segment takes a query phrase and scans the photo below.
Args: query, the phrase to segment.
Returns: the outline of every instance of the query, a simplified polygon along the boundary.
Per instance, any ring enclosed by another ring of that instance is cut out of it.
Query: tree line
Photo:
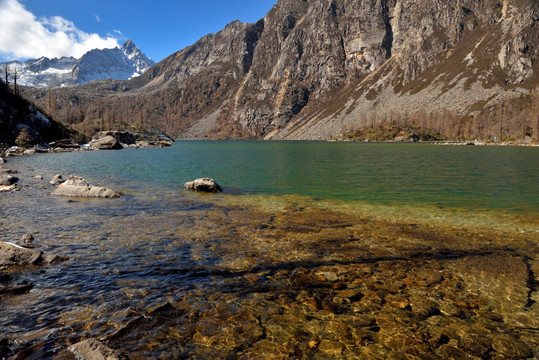
[[[517,98],[508,98],[494,105],[478,109],[470,115],[461,115],[448,109],[440,111],[428,111],[421,109],[412,113],[400,113],[393,111],[380,114],[376,113],[360,116],[352,127],[342,128],[342,137],[347,138],[355,138],[363,140],[370,140],[365,137],[368,131],[373,136],[384,137],[384,140],[391,140],[391,136],[395,131],[414,132],[420,137],[424,135],[426,140],[477,140],[489,142],[523,140],[539,142],[539,95],[536,91],[532,91],[528,94],[524,94]],[[378,130],[378,135],[373,134]],[[381,134],[385,131],[385,135]]]
[[[72,93],[70,89],[55,90],[50,89],[41,93],[35,101],[54,118],[89,136],[96,132],[106,130],[119,130],[128,128],[143,129],[152,128],[159,129],[174,136],[178,136],[195,122],[217,108],[225,94],[213,98],[191,91],[172,89],[147,94],[118,96],[97,95],[88,93],[80,94]],[[430,131],[445,139],[495,141],[524,140],[539,141],[539,95],[536,90],[515,98],[507,98],[494,105],[477,104],[475,109],[471,109],[469,114],[463,115],[449,109],[434,111],[422,109],[409,113],[391,111],[368,114],[358,117],[352,127],[342,128],[342,133],[352,135],[360,129],[381,124],[393,124],[404,129],[410,126]],[[211,138],[245,138],[252,135],[252,131],[248,131],[228,117],[226,121],[220,121],[217,127],[208,134]]]

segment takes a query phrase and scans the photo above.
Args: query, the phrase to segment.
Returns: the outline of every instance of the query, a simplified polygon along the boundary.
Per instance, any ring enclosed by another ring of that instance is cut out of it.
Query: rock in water
[[[31,244],[33,242],[34,238],[31,234],[24,234],[21,239],[22,243],[25,244]]]
[[[63,175],[57,174],[48,182],[53,185],[58,185],[64,182],[66,182],[65,181],[62,176]]]
[[[79,176],[73,174],[68,176],[68,180],[63,183],[59,185],[57,189],[50,194],[52,195],[78,197],[114,198],[118,198],[121,194],[120,193],[110,189],[104,187],[96,186],[90,186],[86,180]]]
[[[14,244],[4,242],[0,242],[0,266],[19,265],[31,265],[36,264],[42,261],[42,257],[43,253],[37,250],[24,248]]]
[[[0,175],[0,185],[7,186],[9,186],[15,184],[19,179],[16,177],[9,175]]]
[[[67,181],[64,182],[64,185],[77,186],[89,186],[89,183],[83,178],[79,176],[72,174],[70,176],[69,174]]]
[[[128,359],[128,357],[116,350],[114,350],[105,345],[101,342],[95,339],[88,339],[72,345],[67,349],[74,354],[76,359],[93,360],[124,360]]]
[[[209,192],[221,192],[222,190],[220,186],[211,178],[201,178],[190,182],[186,182],[184,185],[185,188],[188,189],[196,191]]]
[[[114,150],[123,149],[123,147],[114,136],[110,135],[105,135],[105,136],[93,139],[89,144],[92,149],[97,150]]]

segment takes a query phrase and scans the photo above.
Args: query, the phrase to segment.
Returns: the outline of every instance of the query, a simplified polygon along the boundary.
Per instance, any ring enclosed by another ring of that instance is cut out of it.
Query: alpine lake
[[[14,283],[26,281],[34,285],[29,292],[14,296],[0,296],[0,338],[7,338],[11,351],[20,358],[73,359],[66,349],[71,344],[94,337],[134,359],[511,359],[539,358],[539,257],[539,147],[460,146],[309,142],[221,141],[177,141],[171,148],[41,154],[8,159],[7,167],[19,170],[21,191],[0,194],[0,236],[3,241],[19,242],[24,233],[32,234],[39,249],[63,257],[63,261],[49,265],[1,269],[1,274],[11,276]],[[80,174],[91,183],[123,192],[119,199],[87,199],[50,196],[54,187],[47,182],[56,174]],[[203,177],[213,177],[225,191],[216,195],[184,190],[184,182]]]

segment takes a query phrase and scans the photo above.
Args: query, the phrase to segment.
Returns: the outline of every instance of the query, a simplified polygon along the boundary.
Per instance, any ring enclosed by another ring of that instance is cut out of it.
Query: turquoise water
[[[173,194],[181,189],[184,182],[200,177],[212,177],[223,186],[228,193],[243,194],[299,195],[330,200],[340,200],[382,205],[437,206],[461,209],[494,210],[525,212],[538,212],[539,206],[539,149],[530,147],[435,146],[426,144],[370,144],[313,142],[179,141],[170,148],[129,150],[108,152],[83,152],[36,156],[13,160],[15,168],[19,162],[32,168],[64,173],[76,173],[96,183],[119,187],[126,192],[143,192],[149,189],[156,193]]]

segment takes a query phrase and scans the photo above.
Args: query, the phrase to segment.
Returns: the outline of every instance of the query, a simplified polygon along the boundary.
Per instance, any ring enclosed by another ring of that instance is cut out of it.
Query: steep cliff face
[[[327,138],[339,132],[344,127],[353,125],[362,114],[375,112],[427,110],[442,110],[446,108],[465,115],[479,101],[495,102],[511,91],[529,89],[537,85],[533,65],[537,56],[537,27],[538,3],[534,1],[405,1],[389,0],[367,1],[334,0],[330,1],[280,1],[265,19],[266,26],[256,50],[251,73],[247,76],[244,87],[238,91],[241,100],[235,102],[229,116],[246,128],[254,135],[269,138]]]
[[[140,77],[129,82],[78,88],[80,94],[97,92],[106,96],[111,112],[130,121],[148,121],[180,137],[248,137],[272,139],[326,139],[339,134],[343,129],[361,125],[370,117],[397,113],[405,115],[419,111],[449,111],[453,114],[469,117],[506,99],[529,95],[538,85],[539,3],[534,0],[279,0],[266,17],[255,24],[231,23],[219,33],[206,36],[193,45],[172,55],[153,67]]]

